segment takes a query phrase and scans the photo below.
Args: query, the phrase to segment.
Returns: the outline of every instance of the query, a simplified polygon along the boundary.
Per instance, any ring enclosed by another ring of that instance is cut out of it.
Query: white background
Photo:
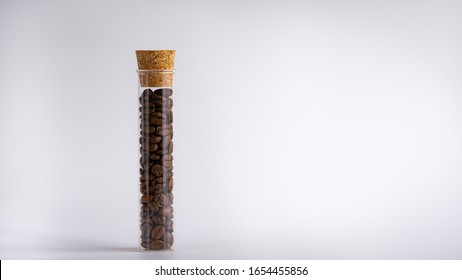
[[[99,259],[462,259],[462,82],[462,1],[320,1],[24,1],[0,0],[0,259]],[[174,103],[175,151],[175,251],[166,253],[138,253],[138,142],[136,49],[177,49]]]

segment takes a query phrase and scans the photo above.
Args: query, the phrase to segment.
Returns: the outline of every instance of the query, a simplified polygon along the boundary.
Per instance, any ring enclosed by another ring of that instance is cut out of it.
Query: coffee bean
[[[168,231],[165,231],[163,237],[163,241],[171,245],[173,244],[174,239],[172,233]]]
[[[170,127],[164,126],[160,126],[156,127],[155,131],[158,135],[165,136],[170,134],[171,132],[169,128]]]
[[[167,194],[168,198],[168,205],[172,205],[173,203],[173,198],[174,200],[173,196],[173,192],[172,194],[171,192]]]
[[[171,217],[173,214],[173,208],[170,206],[166,206],[168,207],[160,208],[159,210],[159,214],[166,217]]]
[[[152,220],[155,225],[164,225],[168,220],[168,219],[172,220],[170,218],[162,216],[157,215],[153,217],[152,216]]]
[[[153,229],[154,228],[152,224],[148,223],[143,223],[140,225],[141,235],[142,239],[144,237],[151,236],[151,233]]]
[[[164,174],[167,173],[166,169],[162,165],[156,164],[151,167],[151,174],[155,176],[156,177],[160,177]]]
[[[167,178],[163,177],[156,177],[158,178],[154,178],[154,183],[157,184],[165,184],[167,182]]]
[[[152,195],[148,194],[143,194],[145,195],[142,195],[141,199],[141,203],[143,204],[150,203],[152,200],[153,202],[154,197]]]
[[[154,213],[158,211],[159,209],[158,205],[154,202],[152,202],[150,203],[149,204],[150,209],[154,212]]]
[[[159,149],[157,150],[153,153],[159,156],[163,156],[167,154],[168,154],[168,150],[166,149]]]
[[[165,230],[163,226],[156,226],[152,229],[151,236],[154,239],[161,239],[161,238],[164,234],[164,232]]]
[[[142,150],[149,153],[150,152],[152,152],[158,150],[158,144],[147,141],[148,142],[143,143],[141,147],[144,149]]]
[[[163,113],[159,112],[154,112],[150,117],[150,122],[151,124],[160,126],[167,122],[167,118]]]
[[[149,142],[153,143],[157,143],[156,144],[161,142],[163,138],[160,136],[153,135],[151,136],[150,134],[149,138]]]
[[[168,245],[164,242],[160,240],[155,240],[149,245],[149,249],[152,250],[157,250],[168,249]]]
[[[154,197],[154,200],[159,207],[164,207],[169,206],[169,200],[168,195],[161,193],[163,194],[159,194]]]
[[[141,209],[141,212],[140,213],[141,217],[149,217],[153,216],[154,212],[155,211],[151,211],[153,210],[145,204],[144,203]]]
[[[161,88],[163,89],[158,89],[154,91],[154,95],[155,94],[159,96],[171,96],[173,93],[172,89],[168,88]]]

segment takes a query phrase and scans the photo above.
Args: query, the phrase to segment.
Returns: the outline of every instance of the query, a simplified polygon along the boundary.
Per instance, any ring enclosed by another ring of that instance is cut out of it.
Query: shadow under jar
[[[173,115],[172,111],[173,103],[172,97],[173,93],[172,83],[174,70],[138,70],[139,84],[140,150],[140,247],[141,251],[150,250],[171,250],[174,241],[173,234],[173,161]],[[151,80],[157,80],[156,84],[169,86],[150,87],[142,86],[151,84]]]

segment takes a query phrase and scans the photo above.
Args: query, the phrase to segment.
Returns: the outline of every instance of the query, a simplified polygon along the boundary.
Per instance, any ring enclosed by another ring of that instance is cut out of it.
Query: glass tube
[[[173,141],[173,115],[172,111],[173,103],[172,97],[173,93],[173,70],[138,70],[139,86],[140,152],[140,250],[171,250],[173,243],[173,191]],[[155,87],[145,86],[153,84],[160,85]]]

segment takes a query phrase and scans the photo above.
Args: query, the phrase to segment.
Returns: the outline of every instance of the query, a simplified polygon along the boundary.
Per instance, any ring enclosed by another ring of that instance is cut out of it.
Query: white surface
[[[66,1],[4,1],[0,6],[0,258],[180,258],[419,259],[462,259],[462,105],[461,68],[462,1]],[[175,252],[158,254],[137,253],[138,185],[137,92],[134,49],[177,49],[174,102],[175,151]]]

